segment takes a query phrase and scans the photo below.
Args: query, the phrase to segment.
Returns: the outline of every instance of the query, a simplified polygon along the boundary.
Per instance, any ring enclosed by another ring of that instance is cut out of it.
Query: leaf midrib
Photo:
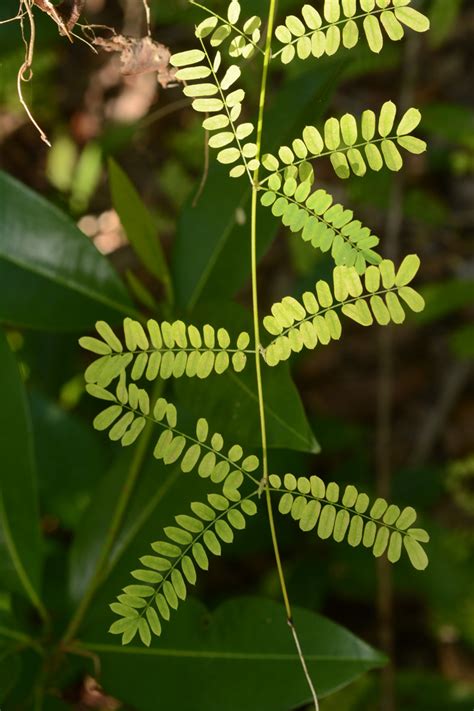
[[[306,445],[310,444],[312,448],[312,451],[320,451],[315,449],[316,441],[313,435],[309,438],[305,438],[301,433],[286,422],[271,408],[266,401],[265,406],[266,412],[281,426]],[[247,386],[242,381],[235,373],[229,371],[228,374],[251,399],[257,402],[257,397],[253,391]]]
[[[119,302],[109,298],[100,292],[83,287],[80,283],[63,277],[47,269],[39,267],[21,259],[16,259],[11,256],[4,253],[0,253],[0,258],[24,270],[47,279],[56,284],[67,288],[78,293],[127,315],[140,318],[140,314],[132,307],[127,307],[126,304]]]
[[[263,661],[300,662],[297,653],[292,653],[240,652],[229,652],[206,650],[208,651],[170,649],[164,648],[152,648],[111,645],[105,644],[84,643],[82,648],[90,652],[152,656],[179,658],[210,659]],[[357,656],[351,657],[347,656],[331,655],[305,654],[305,659],[309,661],[322,662],[357,662],[364,664],[382,663],[383,660],[376,657],[370,659]]]

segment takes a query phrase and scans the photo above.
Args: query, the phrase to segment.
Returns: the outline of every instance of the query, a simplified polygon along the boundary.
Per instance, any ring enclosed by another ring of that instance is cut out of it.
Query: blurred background
[[[403,563],[393,569],[362,551],[301,536],[291,522],[278,521],[292,602],[322,612],[394,657],[394,669],[370,675],[322,703],[322,710],[468,711],[474,704],[474,395],[473,382],[474,312],[474,3],[470,0],[428,0],[420,5],[432,20],[430,35],[410,35],[399,45],[388,43],[379,57],[363,48],[317,62],[294,62],[289,69],[278,66],[270,79],[275,92],[299,86],[297,126],[320,120],[323,112],[358,114],[391,98],[402,107],[418,106],[424,115],[418,134],[429,142],[428,153],[409,157],[400,176],[384,172],[337,182],[330,167],[318,167],[317,180],[381,237],[380,253],[398,261],[397,255],[416,252],[423,262],[417,282],[427,302],[426,310],[401,328],[368,331],[349,326],[342,341],[295,358],[292,371],[313,430],[323,450],[317,456],[280,450],[272,452],[274,470],[316,473],[417,508],[431,536],[429,569],[421,575]],[[110,196],[106,164],[111,156],[126,171],[152,213],[167,255],[183,241],[182,230],[192,230],[196,213],[202,221],[194,239],[183,242],[191,252],[199,250],[199,235],[214,228],[214,210],[228,209],[227,184],[211,176],[195,210],[192,206],[204,168],[205,155],[203,130],[179,88],[161,86],[152,72],[124,78],[118,53],[94,52],[82,41],[69,42],[45,14],[37,11],[33,80],[24,86],[24,97],[53,146],[47,148],[17,101],[16,75],[25,53],[17,22],[0,26],[0,166],[70,214],[84,233],[115,265],[136,301],[152,311],[161,291],[130,247]],[[113,459],[114,449],[89,425],[95,408],[84,396],[81,370],[87,361],[77,347],[77,334],[11,329],[9,339],[20,358],[30,391],[40,466],[42,527],[54,562],[63,561],[72,536],[91,501],[100,476]],[[211,607],[231,593],[257,592],[278,598],[278,584],[263,519],[227,558],[218,561],[198,592]],[[264,310],[286,293],[300,293],[330,272],[331,261],[282,229],[262,256],[260,278]],[[188,46],[199,14],[184,1],[151,0],[153,38],[176,51]],[[112,26],[126,36],[141,37],[145,31],[143,8],[139,0],[86,0],[85,15],[90,23]],[[245,240],[246,207],[237,198],[230,208]],[[248,308],[250,293],[246,278],[235,284],[236,302]],[[254,72],[243,74],[249,99],[255,101],[257,88]],[[1,0],[0,20],[16,14],[15,0]],[[68,467],[71,492],[58,494],[57,484]],[[297,12],[301,2],[280,0],[279,13]],[[244,0],[248,14],[264,12],[261,0]],[[278,120],[283,127],[293,106],[280,106]],[[232,264],[221,264],[220,280],[232,279]],[[324,91],[311,88],[325,75]],[[211,5],[217,11],[226,5],[216,0]],[[203,299],[217,298],[210,288]],[[192,391],[181,398],[201,397]],[[47,443],[53,441],[53,458]]]

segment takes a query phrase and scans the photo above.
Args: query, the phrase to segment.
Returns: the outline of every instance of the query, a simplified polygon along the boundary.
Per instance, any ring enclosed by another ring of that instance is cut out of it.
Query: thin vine
[[[283,597],[287,618],[287,622],[291,630],[300,661],[312,695],[316,710],[319,711],[318,697],[309,673],[293,619],[292,609],[287,589],[276,529],[269,480],[267,439],[266,428],[264,393],[261,371],[262,349],[260,337],[260,321],[258,297],[257,254],[257,212],[260,165],[255,170],[253,176],[251,211],[251,268],[253,317],[254,329],[256,373],[262,448],[263,480],[272,544],[277,567],[281,591]],[[265,48],[259,102],[259,109],[257,125],[257,148],[256,159],[260,160],[262,149],[262,143],[268,76],[272,50],[272,42],[276,11],[276,0],[270,0]]]

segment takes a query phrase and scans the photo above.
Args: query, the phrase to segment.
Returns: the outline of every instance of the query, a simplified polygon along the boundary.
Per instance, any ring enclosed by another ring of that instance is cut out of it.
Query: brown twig
[[[21,8],[23,4],[22,0],[19,5],[17,13],[15,16],[2,20],[0,20],[0,25],[8,24],[12,22],[19,21],[27,14],[26,11],[21,12]]]
[[[31,7],[32,0],[21,0],[21,6],[24,6],[26,13],[20,16],[20,24],[22,37],[25,47],[25,57],[23,62],[18,71],[17,78],[17,89],[19,100],[30,120],[37,130],[40,136],[41,140],[51,147],[51,144],[46,135],[34,117],[23,96],[22,88],[22,84],[31,80],[33,76],[32,67],[34,52],[36,34],[35,33],[35,23]],[[25,14],[28,16],[29,26],[29,39],[26,38],[24,23]]]
[[[146,20],[147,33],[150,38],[151,36],[151,17],[150,8],[148,2],[148,0],[142,0],[143,5],[145,14]]]

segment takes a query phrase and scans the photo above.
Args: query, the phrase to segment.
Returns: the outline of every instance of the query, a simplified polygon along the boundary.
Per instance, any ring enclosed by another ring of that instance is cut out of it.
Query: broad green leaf
[[[215,378],[203,382],[196,379],[189,380],[181,379],[176,382],[176,389],[181,403],[180,410],[188,410],[195,416],[205,414],[210,423],[211,431],[220,431],[229,442],[235,439],[238,431],[238,440],[244,447],[260,447],[260,440],[258,414],[258,403],[254,378],[254,363],[248,365],[245,372],[238,374],[224,374],[219,379]],[[284,448],[310,452],[319,452],[319,446],[312,432],[304,411],[299,394],[291,378],[290,371],[285,363],[276,368],[264,368],[263,373],[268,444],[270,448]],[[232,408],[228,407],[226,403],[232,403]]]
[[[0,509],[0,577],[4,588],[20,593],[28,598],[35,607],[40,608],[39,593],[42,561],[33,434],[25,392],[16,360],[10,349],[4,332],[0,329],[0,363],[2,403],[0,410]]]
[[[132,450],[127,450],[119,456],[105,476],[98,483],[93,491],[92,497],[79,525],[77,533],[70,551],[70,576],[69,585],[71,598],[77,603],[84,593],[91,581],[114,514],[121,491],[125,488],[132,467],[133,455]]]
[[[247,368],[241,373],[233,373],[231,378],[228,373],[202,382],[195,379],[180,379],[175,383],[176,393],[181,402],[180,411],[190,412],[195,420],[201,417],[207,417],[211,432],[220,432],[230,445],[237,441],[246,449],[260,446],[260,432],[255,377],[254,354],[248,354]],[[288,365],[282,364],[276,369],[264,367],[262,373],[266,405],[267,433],[269,447],[282,448],[315,452],[320,450],[307,419],[298,391],[291,378]],[[234,303],[223,303],[218,306],[214,304],[202,304],[202,313],[213,322],[231,324],[233,339],[240,331],[247,332],[251,326],[249,313]],[[242,348],[248,347],[248,336],[237,339],[237,345]],[[227,407],[226,403],[232,403],[232,408]],[[199,322],[199,310],[196,315]]]
[[[114,207],[119,216],[129,241],[144,266],[160,281],[165,285],[169,297],[172,291],[171,279],[158,235],[156,226],[153,218],[127,175],[114,160],[110,158],[108,166],[111,194]]]
[[[60,331],[75,331],[90,328],[98,318],[115,323],[125,314],[131,315],[135,313],[125,288],[105,257],[97,251],[90,239],[80,232],[71,220],[54,206],[7,174],[0,172],[0,281],[1,285],[0,321],[38,329]]]
[[[84,620],[84,627],[102,625],[104,612],[128,579],[129,573],[139,566],[138,559],[150,550],[150,542],[158,539],[163,528],[173,524],[175,516],[183,513],[183,500],[204,500],[209,490],[209,482],[197,476],[182,475],[179,465],[168,466],[148,455],[138,469],[138,480],[130,487],[137,465],[133,451],[125,450],[98,484],[80,523],[70,554],[70,569],[69,586],[72,599],[77,604],[90,584],[100,558],[104,543],[108,536],[121,498],[127,492],[124,514],[121,524],[117,529],[109,556],[101,564],[100,585],[92,605]],[[156,426],[155,434],[161,429]]]
[[[38,474],[41,513],[51,516],[57,517],[62,526],[72,530],[76,527],[84,510],[89,502],[92,491],[107,465],[108,461],[104,445],[104,438],[94,431],[86,420],[81,420],[52,401],[35,392],[29,398],[34,435]],[[67,470],[67,487],[64,486],[64,474]]]
[[[85,646],[100,657],[103,682],[109,693],[142,711],[156,711],[156,679],[159,679],[160,702],[165,708],[188,709],[195,711],[271,711],[295,708],[310,701],[309,692],[286,621],[283,606],[272,601],[256,598],[241,598],[225,602],[211,616],[201,604],[191,599],[181,606],[159,641],[153,640],[150,648],[141,647],[139,642],[126,647],[117,646],[112,639],[98,638],[98,632],[90,632]],[[341,627],[307,610],[294,609],[294,619],[311,676],[321,697],[347,684],[365,671],[383,664],[384,658],[363,642]],[[271,678],[271,684],[261,682]]]
[[[0,703],[4,704],[8,699],[10,692],[14,689],[20,675],[21,665],[21,656],[16,650],[13,644],[9,647],[3,644],[0,633]]]

